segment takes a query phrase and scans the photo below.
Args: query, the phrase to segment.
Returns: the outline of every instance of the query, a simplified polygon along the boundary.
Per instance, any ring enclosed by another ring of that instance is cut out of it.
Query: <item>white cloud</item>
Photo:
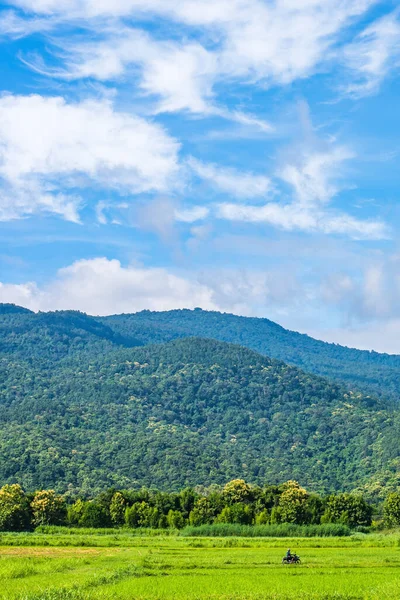
[[[19,284],[8,284],[0,283],[0,302],[13,302],[35,310],[77,309],[93,314],[102,315],[143,310],[164,310],[201,307],[208,310],[219,310],[233,312],[240,314],[257,314],[261,306],[279,304],[285,296],[290,302],[294,299],[293,289],[296,284],[294,279],[285,274],[269,272],[225,271],[212,273],[192,274],[176,274],[163,268],[149,268],[133,266],[124,267],[118,260],[109,260],[104,257],[87,260],[80,260],[65,268],[59,270],[56,277],[47,285],[40,287],[34,282]]]
[[[293,187],[295,196],[299,203],[306,205],[318,203],[329,203],[339,190],[337,181],[343,170],[343,163],[355,156],[348,148],[334,145],[321,150],[315,147],[295,148],[296,156],[293,160],[284,165],[278,174],[281,179]]]
[[[357,239],[380,239],[388,237],[388,227],[380,220],[360,220],[345,212],[332,209],[329,205],[337,194],[345,185],[343,180],[345,172],[344,163],[355,156],[353,152],[344,146],[337,145],[334,140],[319,140],[314,133],[306,105],[301,105],[301,116],[305,130],[305,140],[300,144],[296,144],[285,153],[283,163],[277,171],[276,176],[292,188],[291,201],[271,202],[260,206],[222,202],[217,205],[217,216],[224,219],[254,223],[265,223],[287,231],[321,232],[327,234],[338,234]],[[236,184],[241,189],[239,183],[232,177],[233,188]],[[212,169],[207,173],[211,179]],[[271,181],[268,186],[273,189]]]
[[[209,214],[209,208],[201,206],[191,206],[193,207],[181,208],[175,210],[175,217],[177,221],[188,223],[192,223],[201,220],[205,219]]]
[[[41,289],[34,283],[17,285],[7,284],[0,284],[0,301],[19,303],[34,310],[75,309],[82,310],[91,314],[109,314],[121,312],[133,312],[144,309],[157,310],[166,310],[177,308],[202,306],[208,309],[215,309],[216,305],[212,299],[212,290],[206,286],[169,272],[165,269],[159,268],[122,267],[118,260],[108,260],[104,257],[90,260],[80,260],[65,268],[59,270],[56,279]]]
[[[347,86],[344,91],[354,97],[361,97],[377,92],[381,84],[391,70],[400,67],[400,31],[399,12],[398,10],[374,22],[361,32],[354,41],[344,49],[344,59],[347,66],[352,72],[354,81]]]
[[[101,186],[126,194],[156,191],[169,191],[178,185],[179,166],[177,157],[179,146],[160,126],[133,115],[115,112],[111,104],[105,101],[89,101],[69,104],[61,97],[23,96],[8,95],[0,98],[0,176],[3,183],[0,189],[0,214],[2,219],[14,218],[41,211],[63,214],[65,218],[76,221],[79,200],[70,197],[68,190],[90,186]],[[15,196],[16,202],[10,201]]]
[[[119,77],[132,65],[139,65],[141,70],[140,85],[142,91],[160,96],[158,111],[189,110],[196,113],[218,113],[214,87],[217,82],[227,83],[239,80],[247,83],[267,85],[285,85],[312,74],[332,57],[333,49],[342,31],[369,8],[377,0],[356,0],[349,2],[333,0],[296,2],[287,0],[264,1],[260,0],[119,0],[18,0],[12,4],[42,16],[47,14],[56,29],[57,23],[84,18],[86,27],[91,27],[98,42],[80,43],[71,38],[55,40],[67,51],[66,68],[70,77],[96,77],[102,80]],[[149,35],[121,24],[118,19],[125,16],[151,18],[155,16],[168,19],[183,28],[173,40],[155,41]],[[259,127],[264,131],[269,130],[269,125],[235,110],[225,111],[223,115]],[[52,74],[61,75],[61,71],[57,68]],[[36,23],[39,16],[33,16]]]
[[[247,198],[262,197],[272,192],[273,188],[272,182],[268,177],[238,170],[209,163],[202,162],[192,157],[188,160],[188,164],[192,171],[200,178],[208,182],[216,189],[235,197],[242,198]]]
[[[355,239],[379,239],[386,238],[388,234],[386,225],[380,221],[366,220],[359,220],[347,214],[324,211],[314,207],[305,207],[295,203],[281,204],[272,202],[262,206],[226,203],[220,203],[217,208],[217,217],[225,219],[253,223],[265,223],[287,231],[298,230],[308,232],[320,232],[328,234],[336,234],[345,235]]]

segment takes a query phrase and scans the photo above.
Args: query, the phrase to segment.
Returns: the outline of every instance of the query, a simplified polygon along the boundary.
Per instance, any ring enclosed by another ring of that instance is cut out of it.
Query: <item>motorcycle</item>
[[[282,560],[282,564],[301,564],[301,560],[299,556],[295,554],[292,554],[290,557],[284,556]]]

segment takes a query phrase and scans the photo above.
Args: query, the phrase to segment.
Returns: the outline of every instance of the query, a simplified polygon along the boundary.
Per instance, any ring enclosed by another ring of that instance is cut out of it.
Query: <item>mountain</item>
[[[105,317],[93,317],[77,311],[61,311],[36,314],[24,308],[8,304],[0,304],[0,351],[10,349],[21,354],[24,358],[47,355],[48,359],[79,353],[105,352],[116,346],[128,348],[192,337],[203,337],[241,345],[266,356],[272,357],[311,373],[342,382],[350,389],[357,389],[367,394],[378,395],[397,403],[400,397],[400,356],[353,349],[316,340],[304,334],[290,331],[267,319],[243,317],[198,309],[160,312],[143,311],[138,313],[117,315]]]
[[[8,305],[0,305],[0,353],[17,355],[26,360],[41,360],[45,359],[51,362],[56,362],[61,358],[69,355],[92,354],[107,352],[118,346],[140,345],[141,341],[133,339],[131,334],[128,339],[97,319],[77,311],[62,311],[43,313],[36,313]]]
[[[244,317],[196,309],[194,310],[176,310],[164,312],[143,311],[138,313],[105,317],[99,320],[127,339],[145,344],[150,343],[161,343],[175,339],[195,336],[211,338],[227,342],[239,344],[263,354],[283,361],[312,373],[328,377],[333,380],[341,381],[349,386],[373,394],[383,395],[395,401],[400,399],[400,356],[353,349],[316,340],[306,335],[287,330],[275,323],[266,319]]]
[[[314,491],[324,492],[376,485],[376,472],[388,479],[387,464],[397,465],[398,416],[385,401],[348,390],[343,386],[237,345],[204,338],[181,339],[157,345],[124,347],[139,341],[135,332],[112,327],[113,319],[99,320],[69,311],[58,313],[0,315],[0,484],[17,481],[29,490],[42,487],[91,493],[103,490],[109,486],[124,487],[147,485],[170,490],[196,484],[223,483],[235,477],[242,477],[255,483],[277,483],[294,477]]]

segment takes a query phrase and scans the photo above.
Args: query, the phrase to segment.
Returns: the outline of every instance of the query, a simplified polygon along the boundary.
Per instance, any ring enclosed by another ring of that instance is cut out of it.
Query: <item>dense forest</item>
[[[353,349],[316,340],[306,335],[287,330],[266,318],[251,318],[194,309],[196,310],[176,310],[164,312],[143,311],[135,314],[117,315],[98,319],[103,323],[109,326],[134,344],[163,343],[174,339],[194,336],[210,338],[242,345],[272,358],[278,359],[309,372],[343,382],[353,389],[385,396],[397,402],[400,397],[400,356]]]
[[[314,492],[327,493],[362,489],[371,496],[383,496],[398,485],[398,412],[385,399],[362,393],[267,357],[241,346],[205,338],[189,338],[142,346],[147,340],[146,328],[122,326],[132,316],[122,316],[119,328],[114,322],[118,317],[98,319],[73,311],[34,314],[10,305],[0,307],[0,484],[19,483],[28,491],[47,487],[72,494],[99,492],[109,487],[136,488],[143,486],[169,491],[195,485],[222,484],[229,479],[243,478],[262,486],[296,478]],[[215,315],[201,311],[176,311],[187,315]],[[161,342],[164,330],[160,326],[160,335],[151,341]],[[151,321],[155,313],[145,313]]]

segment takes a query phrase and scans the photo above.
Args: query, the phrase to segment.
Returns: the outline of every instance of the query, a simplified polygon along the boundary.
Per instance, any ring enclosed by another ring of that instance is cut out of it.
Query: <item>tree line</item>
[[[229,523],[253,525],[289,523],[301,525],[312,524],[338,523],[352,527],[370,526],[374,509],[362,495],[347,493],[334,494],[323,497],[309,492],[295,481],[288,481],[280,485],[267,485],[263,487],[250,484],[241,479],[235,479],[222,486],[187,488],[175,493],[150,490],[145,488],[138,490],[108,490],[91,499],[66,497],[51,490],[42,490],[27,494],[19,484],[6,484],[0,490],[0,531],[18,531],[29,530],[42,525],[58,525],[99,528],[103,527],[160,528],[183,529],[186,525],[197,526],[218,523]],[[383,506],[383,513],[386,526],[400,526],[400,491],[388,495]]]

